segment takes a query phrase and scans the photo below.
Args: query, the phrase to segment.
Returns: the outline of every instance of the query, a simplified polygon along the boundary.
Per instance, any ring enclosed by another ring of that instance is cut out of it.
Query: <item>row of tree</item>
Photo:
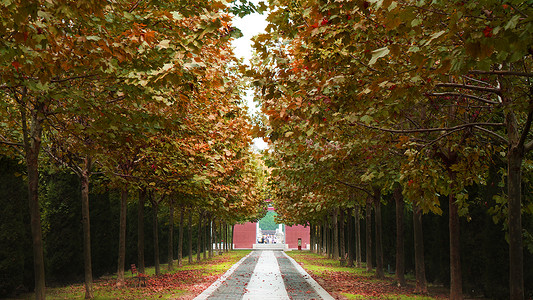
[[[162,273],[161,263],[165,263],[171,271],[175,263],[181,265],[183,260],[193,261],[210,257],[230,248],[232,226],[213,211],[208,211],[201,207],[178,207],[174,205],[176,211],[164,203],[155,207],[151,205],[147,194],[144,205],[139,206],[141,193],[129,197],[127,211],[128,219],[125,260],[126,270],[132,264],[136,264],[138,272],[145,272],[145,266],[155,266],[155,274]],[[54,171],[41,173],[40,196],[42,211],[44,260],[47,283],[53,286],[83,282],[84,278],[83,231],[82,219],[80,181],[78,177],[65,170]],[[33,279],[30,229],[28,224],[29,214],[24,198],[26,194],[24,179],[15,174],[23,172],[23,165],[17,165],[16,160],[4,158],[0,159],[0,176],[0,205],[5,208],[0,213],[0,242],[2,246],[0,253],[0,275],[2,279],[0,286],[0,298],[11,294],[26,291],[33,286]],[[94,184],[90,191],[91,207],[91,241],[92,271],[95,278],[116,272],[118,241],[119,231],[112,228],[119,228],[120,190],[103,188]],[[176,200],[186,195],[172,195]]]
[[[124,285],[127,227],[127,204],[131,194],[139,193],[139,208],[143,208],[145,199],[150,200],[156,221],[159,206],[168,206],[172,215],[174,207],[189,207],[209,214],[204,216],[229,224],[245,218],[254,218],[260,210],[262,194],[260,186],[263,175],[261,164],[251,150],[250,122],[241,97],[243,82],[240,74],[241,64],[234,56],[229,42],[240,34],[232,27],[230,9],[225,1],[102,1],[86,0],[73,3],[62,1],[16,0],[1,2],[0,81],[1,105],[0,142],[2,155],[17,158],[26,166],[24,177],[27,181],[34,265],[36,299],[45,299],[45,274],[39,180],[41,171],[49,169],[51,165],[69,169],[80,178],[83,230],[86,297],[92,299],[91,240],[89,205],[90,181],[97,179],[96,186],[120,190],[118,255],[118,286]]]
[[[532,78],[533,58],[533,8],[528,1],[365,1],[348,2],[314,1],[303,2],[275,1],[270,2],[267,32],[254,40],[257,53],[254,70],[248,73],[253,77],[257,96],[268,119],[260,133],[270,140],[270,165],[274,168],[271,186],[278,213],[285,222],[318,225],[329,212],[367,206],[366,215],[373,209],[375,217],[376,276],[383,277],[381,213],[384,195],[392,194],[397,207],[398,249],[402,246],[401,221],[405,206],[414,212],[415,249],[421,249],[421,215],[425,213],[442,214],[442,200],[448,203],[450,299],[463,298],[460,218],[473,219],[471,208],[485,198],[474,196],[472,189],[487,190],[486,212],[505,229],[509,247],[509,298],[524,299],[524,243],[531,249],[531,235],[528,221],[523,225],[523,215],[532,216],[533,204],[530,191],[533,107]],[[422,283],[423,269],[420,252],[416,250],[418,289],[424,291]]]

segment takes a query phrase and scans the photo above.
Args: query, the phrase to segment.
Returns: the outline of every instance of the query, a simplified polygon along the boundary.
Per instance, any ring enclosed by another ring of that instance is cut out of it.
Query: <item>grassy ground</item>
[[[251,251],[249,250],[235,250],[205,261],[195,262],[191,264],[187,264],[187,258],[184,258],[184,265],[180,267],[175,266],[173,271],[167,271],[167,265],[161,265],[161,271],[162,273],[159,277],[154,275],[155,271],[154,267],[149,267],[145,271],[148,276],[145,287],[138,287],[138,281],[133,276],[130,271],[126,271],[126,286],[122,288],[116,288],[116,275],[94,279],[94,289],[95,299],[99,300],[110,299],[192,299],[199,294],[215,281],[227,270],[234,264]],[[47,288],[47,299],[84,299],[84,288],[83,284],[77,284],[68,286],[56,288]],[[34,299],[33,294],[27,294],[15,299]]]
[[[408,284],[406,287],[398,287],[393,274],[386,274],[386,280],[379,280],[374,277],[374,273],[368,273],[365,268],[355,268],[341,267],[339,261],[328,259],[324,256],[306,251],[292,251],[286,253],[293,258],[325,289],[337,299],[399,299],[403,300],[410,299],[424,300],[443,299],[447,299],[447,291],[437,287],[429,287],[430,292],[429,295],[418,295],[414,294],[414,282],[411,278],[407,278]]]

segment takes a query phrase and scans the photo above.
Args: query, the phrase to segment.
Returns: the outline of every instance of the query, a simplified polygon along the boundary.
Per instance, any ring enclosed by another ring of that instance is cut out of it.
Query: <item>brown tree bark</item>
[[[461,272],[460,251],[460,227],[458,211],[458,207],[455,202],[455,198],[453,194],[449,194],[449,222],[450,254],[450,299],[457,300],[463,300],[462,287],[462,276]]]
[[[207,212],[204,212],[204,218],[208,218],[206,219],[208,220],[204,221],[205,225],[202,229],[202,245],[203,253],[202,251],[203,257],[204,261],[205,260],[207,259],[208,249],[208,236],[207,232],[209,221],[208,217]]]
[[[209,213],[209,227],[208,231],[209,237],[209,258],[212,258],[214,253],[213,248],[214,239],[213,228],[213,217],[212,213]]]
[[[89,181],[91,165],[91,158],[87,156],[84,159],[83,167],[80,174],[81,184],[82,212],[83,234],[84,246],[83,244],[84,266],[85,288],[85,299],[90,299],[94,298],[93,287],[92,265],[91,250],[90,220],[89,197]]]
[[[38,159],[41,148],[41,142],[44,118],[44,111],[45,109],[44,102],[37,102],[36,107],[31,109],[30,124],[30,129],[27,123],[26,105],[24,103],[27,93],[25,88],[19,99],[15,92],[16,99],[21,103],[21,118],[25,159],[27,170],[29,208],[32,239],[34,267],[35,293],[36,299],[45,299],[46,288],[45,285],[45,276],[43,246],[40,209],[38,193],[39,185]]]
[[[354,216],[355,224],[355,238],[356,246],[355,244],[356,256],[356,266],[357,268],[361,268],[362,257],[361,240],[361,235],[360,214],[360,206],[356,204]]]
[[[340,208],[339,215],[338,223],[339,237],[339,243],[340,261],[340,265],[345,267],[346,263],[346,249],[344,218],[344,210]]]
[[[227,223],[225,222],[224,221],[222,229],[223,231],[223,252],[228,252],[227,242],[228,238],[228,236]]]
[[[220,249],[219,248],[219,241],[217,228],[217,223],[216,216],[213,221],[213,232],[214,250],[214,254],[215,256],[219,254]]]
[[[413,223],[414,233],[415,267],[415,274],[416,282],[415,293],[427,294],[427,285],[425,273],[424,252],[423,236],[422,221],[422,213],[421,209],[414,205],[413,210]]]
[[[507,134],[509,142],[507,157],[508,163],[507,169],[508,199],[508,217],[509,227],[508,231],[509,237],[509,261],[510,299],[517,300],[524,299],[523,259],[523,246],[521,216],[521,202],[522,190],[521,186],[522,180],[522,164],[525,153],[524,142],[525,138],[521,137],[518,131],[518,123],[515,115],[512,111],[506,112],[506,120]],[[521,134],[525,137],[529,131],[529,127]]]
[[[125,284],[124,272],[125,270],[125,262],[126,240],[126,224],[127,206],[128,190],[127,186],[122,188],[121,195],[120,215],[119,236],[119,244],[118,261],[117,282],[116,287],[123,287]]]
[[[180,212],[179,230],[178,241],[178,265],[180,268],[183,264],[183,234],[184,228],[183,224],[184,220],[184,212],[185,208],[183,207],[181,207]]]
[[[332,212],[332,251],[333,249],[332,257],[335,261],[339,259],[339,231],[338,218],[338,214],[339,208],[335,208]]]
[[[172,270],[173,268],[173,248],[174,220],[174,208],[173,197],[171,196],[169,200],[169,227],[168,248],[168,254],[167,258],[168,264],[168,270]]]
[[[366,226],[366,268],[367,272],[371,272],[373,268],[372,261],[372,206],[372,198],[368,196],[366,206],[366,218],[365,222]]]
[[[384,279],[385,277],[383,266],[383,258],[382,235],[382,231],[381,208],[381,192],[379,188],[375,188],[374,191],[375,215],[375,240],[376,246],[375,244],[376,258],[376,277],[380,279]]]
[[[188,212],[188,263],[191,264],[193,263],[193,259],[192,240],[192,209],[189,209]]]
[[[137,242],[138,264],[137,268],[139,272],[145,274],[145,262],[144,264],[145,259],[144,254],[145,256],[145,246],[144,223],[144,207],[146,199],[146,190],[147,189],[143,188],[139,190],[138,211],[138,237]]]
[[[348,225],[347,231],[348,235],[347,242],[347,249],[348,257],[347,266],[350,267],[354,267],[354,243],[355,245],[354,236],[354,220],[352,214],[352,210],[350,207],[347,211],[346,215],[347,219],[347,227]]]
[[[333,238],[334,240],[333,233],[333,224],[332,220],[328,220],[327,229],[327,238],[328,236],[327,243],[327,249],[326,249],[328,256],[329,260],[333,258],[334,247],[333,246]]]
[[[230,235],[231,233],[230,248],[232,250],[234,250],[233,245],[234,245],[233,241],[234,233],[234,228],[235,224],[232,224],[231,226],[231,230]]]
[[[396,268],[395,277],[401,287],[406,285],[405,276],[405,265],[404,242],[404,226],[403,222],[404,216],[404,201],[402,193],[402,188],[400,185],[396,185],[394,189],[393,194],[395,200],[396,208]]]
[[[152,216],[153,214],[153,234],[154,254],[155,274],[156,276],[161,274],[160,267],[160,257],[159,253],[158,234],[158,217],[159,203],[154,198],[153,193],[152,192],[149,198],[151,202],[153,210]]]
[[[317,254],[322,254],[324,250],[323,246],[324,244],[324,236],[323,234],[324,230],[322,225],[317,225],[317,238],[318,236],[317,245]]]
[[[200,211],[198,213],[198,218],[197,237],[197,246],[196,257],[196,261],[200,261],[201,257],[201,249],[202,245],[201,241],[202,237],[202,225],[203,219],[202,221],[203,213],[204,212]]]
[[[327,255],[328,249],[328,244],[327,239],[328,241],[328,236],[327,232],[328,230],[327,215],[324,216],[324,217],[322,229],[323,229],[322,238],[322,253],[323,255]]]

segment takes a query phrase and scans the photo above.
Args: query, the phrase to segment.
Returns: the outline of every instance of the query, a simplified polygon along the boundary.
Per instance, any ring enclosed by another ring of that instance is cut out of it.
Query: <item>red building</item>
[[[257,242],[257,231],[258,227],[257,222],[249,222],[244,224],[236,224],[234,228],[233,243],[235,249],[253,249],[253,245]],[[301,239],[301,249],[309,249],[310,245],[310,228],[299,225],[294,226],[284,226],[285,242],[288,246],[289,249],[298,249],[298,240]],[[274,210],[271,206],[268,210]]]
[[[301,239],[301,245],[302,249],[310,249],[310,227],[305,227],[301,225],[297,225],[295,226],[285,226],[285,240],[288,245],[289,249],[298,249],[298,239]]]
[[[234,226],[233,243],[235,249],[251,249],[256,242],[256,231],[257,223],[255,222],[253,223],[249,222],[244,224],[237,224]]]

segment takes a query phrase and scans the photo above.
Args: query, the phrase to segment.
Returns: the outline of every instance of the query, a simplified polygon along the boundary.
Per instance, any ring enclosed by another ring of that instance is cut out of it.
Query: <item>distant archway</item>
[[[285,250],[294,249],[298,249],[298,241],[300,238],[302,249],[310,249],[310,228],[301,225],[289,226],[282,224],[276,224],[272,225],[271,218],[275,213],[275,209],[269,206],[268,210],[265,225],[276,229],[261,229],[260,226],[261,220],[258,222],[250,222],[242,224],[238,224],[234,226],[233,243],[235,249],[249,249],[272,248],[282,248]],[[273,239],[265,243],[265,241],[261,239],[265,236],[269,236]],[[282,236],[278,235],[276,240],[276,231],[284,234]],[[277,243],[273,243],[275,239]]]

